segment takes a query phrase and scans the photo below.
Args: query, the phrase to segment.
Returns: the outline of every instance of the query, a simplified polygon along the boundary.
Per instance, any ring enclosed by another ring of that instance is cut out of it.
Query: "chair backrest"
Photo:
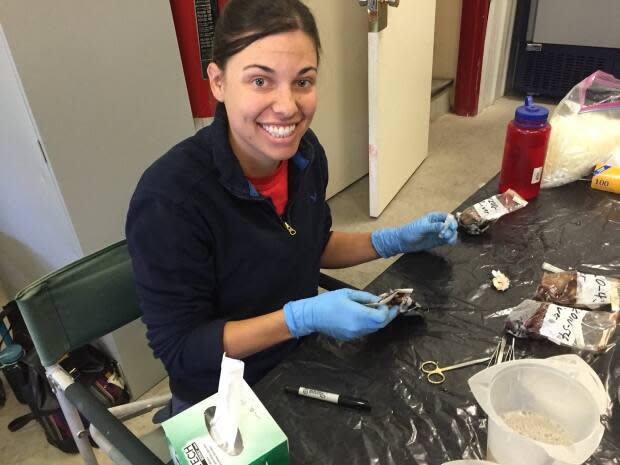
[[[59,269],[39,279],[18,293],[15,299],[23,316],[42,364],[48,366],[58,362],[67,352],[85,344],[114,330],[140,317],[141,313],[135,288],[133,272],[126,241],[121,241]]]

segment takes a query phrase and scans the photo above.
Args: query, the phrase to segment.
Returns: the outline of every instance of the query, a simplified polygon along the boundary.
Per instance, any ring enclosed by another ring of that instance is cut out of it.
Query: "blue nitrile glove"
[[[456,242],[458,223],[452,214],[439,212],[431,212],[401,227],[380,229],[373,232],[371,236],[372,245],[381,257],[386,258],[401,253],[415,252],[430,249],[434,247],[446,244],[452,245]]]
[[[311,298],[288,302],[284,307],[285,320],[291,334],[295,337],[305,336],[313,332],[320,332],[341,340],[350,340],[373,332],[384,327],[397,316],[398,310],[396,306],[389,308],[386,304],[372,308],[362,305],[368,303],[375,303],[379,301],[378,297],[370,293],[349,289],[341,289],[324,293]]]

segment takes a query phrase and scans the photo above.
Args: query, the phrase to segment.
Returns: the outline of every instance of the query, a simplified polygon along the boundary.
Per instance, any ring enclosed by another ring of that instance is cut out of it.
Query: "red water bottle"
[[[525,199],[529,200],[537,196],[540,190],[540,185],[551,128],[548,122],[548,110],[543,107],[534,105],[532,96],[526,96],[525,105],[517,108],[515,112],[515,118],[508,124],[499,185],[499,189],[502,194],[508,189],[513,189]]]

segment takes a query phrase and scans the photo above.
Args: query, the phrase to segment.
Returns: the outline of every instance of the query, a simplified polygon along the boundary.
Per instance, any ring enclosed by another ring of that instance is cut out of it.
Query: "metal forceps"
[[[426,374],[427,381],[432,384],[441,384],[446,380],[444,372],[464,367],[483,363],[491,360],[492,356],[464,362],[446,367],[440,367],[436,361],[424,361],[420,367],[422,372]]]

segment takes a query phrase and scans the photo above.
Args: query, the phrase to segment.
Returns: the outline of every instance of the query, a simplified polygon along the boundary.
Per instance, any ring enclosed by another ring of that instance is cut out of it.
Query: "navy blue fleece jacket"
[[[162,360],[169,374],[171,390],[180,399],[190,402],[198,401],[217,391],[223,347],[223,327],[227,321],[246,319],[280,309],[286,302],[316,295],[317,291],[321,256],[330,234],[331,216],[325,197],[328,175],[325,152],[310,129],[302,138],[298,153],[289,162],[289,200],[282,218],[277,214],[271,200],[262,197],[246,179],[228,143],[228,125],[224,107],[220,106],[211,125],[175,146],[145,171],[131,200],[126,227],[126,234],[148,339],[156,357]],[[250,384],[255,383],[296,346],[297,340],[289,340],[246,358],[245,377]],[[285,220],[297,233],[292,236],[285,226]]]

